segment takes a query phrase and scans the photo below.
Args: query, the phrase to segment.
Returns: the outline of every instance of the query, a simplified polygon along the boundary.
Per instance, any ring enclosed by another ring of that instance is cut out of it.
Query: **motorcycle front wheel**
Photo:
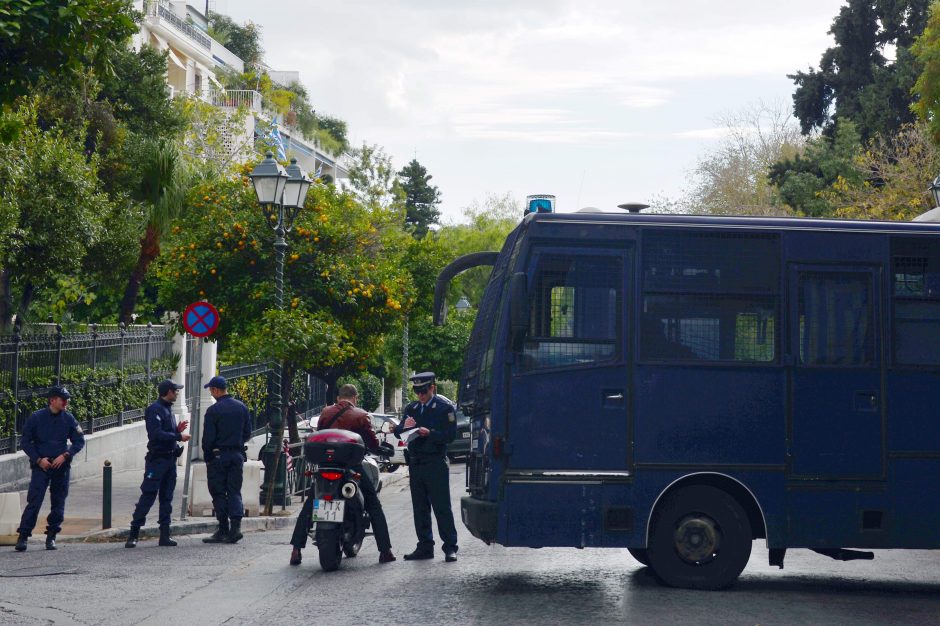
[[[319,559],[322,569],[328,572],[338,570],[343,556],[342,537],[342,527],[336,527],[328,529],[322,529],[317,528],[315,536],[319,554]]]

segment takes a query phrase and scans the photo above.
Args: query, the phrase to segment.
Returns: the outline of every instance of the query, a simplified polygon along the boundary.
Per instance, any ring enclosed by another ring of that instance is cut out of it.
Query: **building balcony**
[[[225,109],[236,109],[245,108],[259,114],[262,109],[262,95],[258,91],[250,90],[218,90],[212,89],[209,94],[209,102],[214,106]]]
[[[148,18],[170,25],[172,29],[178,32],[191,42],[211,56],[212,44],[212,39],[197,28],[176,14],[162,2],[155,0],[145,0],[143,4],[144,15]]]

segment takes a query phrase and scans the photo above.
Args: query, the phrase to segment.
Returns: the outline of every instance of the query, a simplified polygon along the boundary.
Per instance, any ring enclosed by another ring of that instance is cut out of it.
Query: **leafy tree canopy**
[[[184,219],[172,229],[156,266],[161,303],[171,310],[181,310],[189,303],[203,298],[218,306],[222,319],[216,337],[229,355],[224,358],[287,360],[331,382],[344,373],[359,371],[378,362],[386,334],[399,326],[403,311],[413,304],[412,280],[400,261],[408,238],[395,224],[395,216],[385,211],[365,209],[350,196],[323,185],[312,188],[289,239],[285,268],[285,312],[275,312],[273,232],[263,217],[247,175],[251,165],[247,165],[240,176],[205,183],[192,189]]]
[[[0,103],[10,103],[18,96],[26,94],[42,79],[68,80],[74,75],[83,73],[87,67],[93,67],[102,74],[111,74],[110,61],[117,50],[126,46],[128,38],[136,31],[138,15],[133,11],[129,0],[5,0],[0,10]]]
[[[929,131],[935,143],[940,143],[940,3],[935,2],[931,6],[928,23],[922,34],[918,38],[912,47],[912,51],[922,69],[913,89],[915,100],[912,108],[920,120],[927,123]]]
[[[804,135],[818,129],[832,135],[837,119],[850,118],[857,124],[857,129],[864,142],[880,134],[889,135],[914,118],[910,110],[910,92],[919,70],[910,49],[916,37],[925,29],[929,0],[849,0],[834,20],[830,31],[837,45],[824,51],[818,68],[789,75],[797,87],[793,97],[794,109]],[[885,46],[895,46],[897,59],[889,61],[884,54]]]

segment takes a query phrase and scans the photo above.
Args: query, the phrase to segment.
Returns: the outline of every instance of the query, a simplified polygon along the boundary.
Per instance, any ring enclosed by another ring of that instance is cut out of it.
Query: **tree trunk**
[[[13,299],[11,291],[11,273],[8,268],[4,268],[0,273],[0,328],[4,334],[9,334],[12,325],[13,311]]]
[[[137,262],[128,280],[120,306],[119,321],[127,325],[131,324],[133,320],[133,315],[140,288],[146,276],[149,266],[160,253],[160,233],[153,224],[148,224],[144,236],[141,240],[141,248]]]
[[[287,408],[285,417],[285,421],[289,435],[289,439],[290,443],[296,443],[300,441],[299,433],[297,423],[296,403],[292,400],[291,396],[295,367],[286,363],[283,367],[283,382],[282,397]]]
[[[26,315],[32,302],[35,291],[34,286],[32,282],[27,282],[24,287],[17,313],[17,325],[22,328],[26,321]]]

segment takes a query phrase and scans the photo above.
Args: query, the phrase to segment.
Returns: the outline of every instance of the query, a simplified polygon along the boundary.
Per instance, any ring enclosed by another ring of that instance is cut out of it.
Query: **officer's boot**
[[[139,527],[131,526],[129,533],[128,538],[125,544],[125,548],[135,548],[138,542],[139,538]]]
[[[170,547],[174,547],[178,545],[178,543],[170,537],[170,529],[168,525],[160,525],[160,536],[158,544],[159,546]]]
[[[57,549],[55,541],[56,533],[48,533],[45,542],[45,550],[55,550]]]
[[[221,518],[217,529],[211,536],[203,539],[203,543],[224,543],[227,541],[227,537],[229,533],[229,520],[226,518]]]
[[[226,539],[226,543],[234,544],[244,537],[240,530],[241,518],[232,518],[230,521],[230,529]]]
[[[27,533],[20,532],[18,538],[17,542],[15,545],[15,550],[19,552],[25,551],[27,550],[27,546],[29,534]]]

